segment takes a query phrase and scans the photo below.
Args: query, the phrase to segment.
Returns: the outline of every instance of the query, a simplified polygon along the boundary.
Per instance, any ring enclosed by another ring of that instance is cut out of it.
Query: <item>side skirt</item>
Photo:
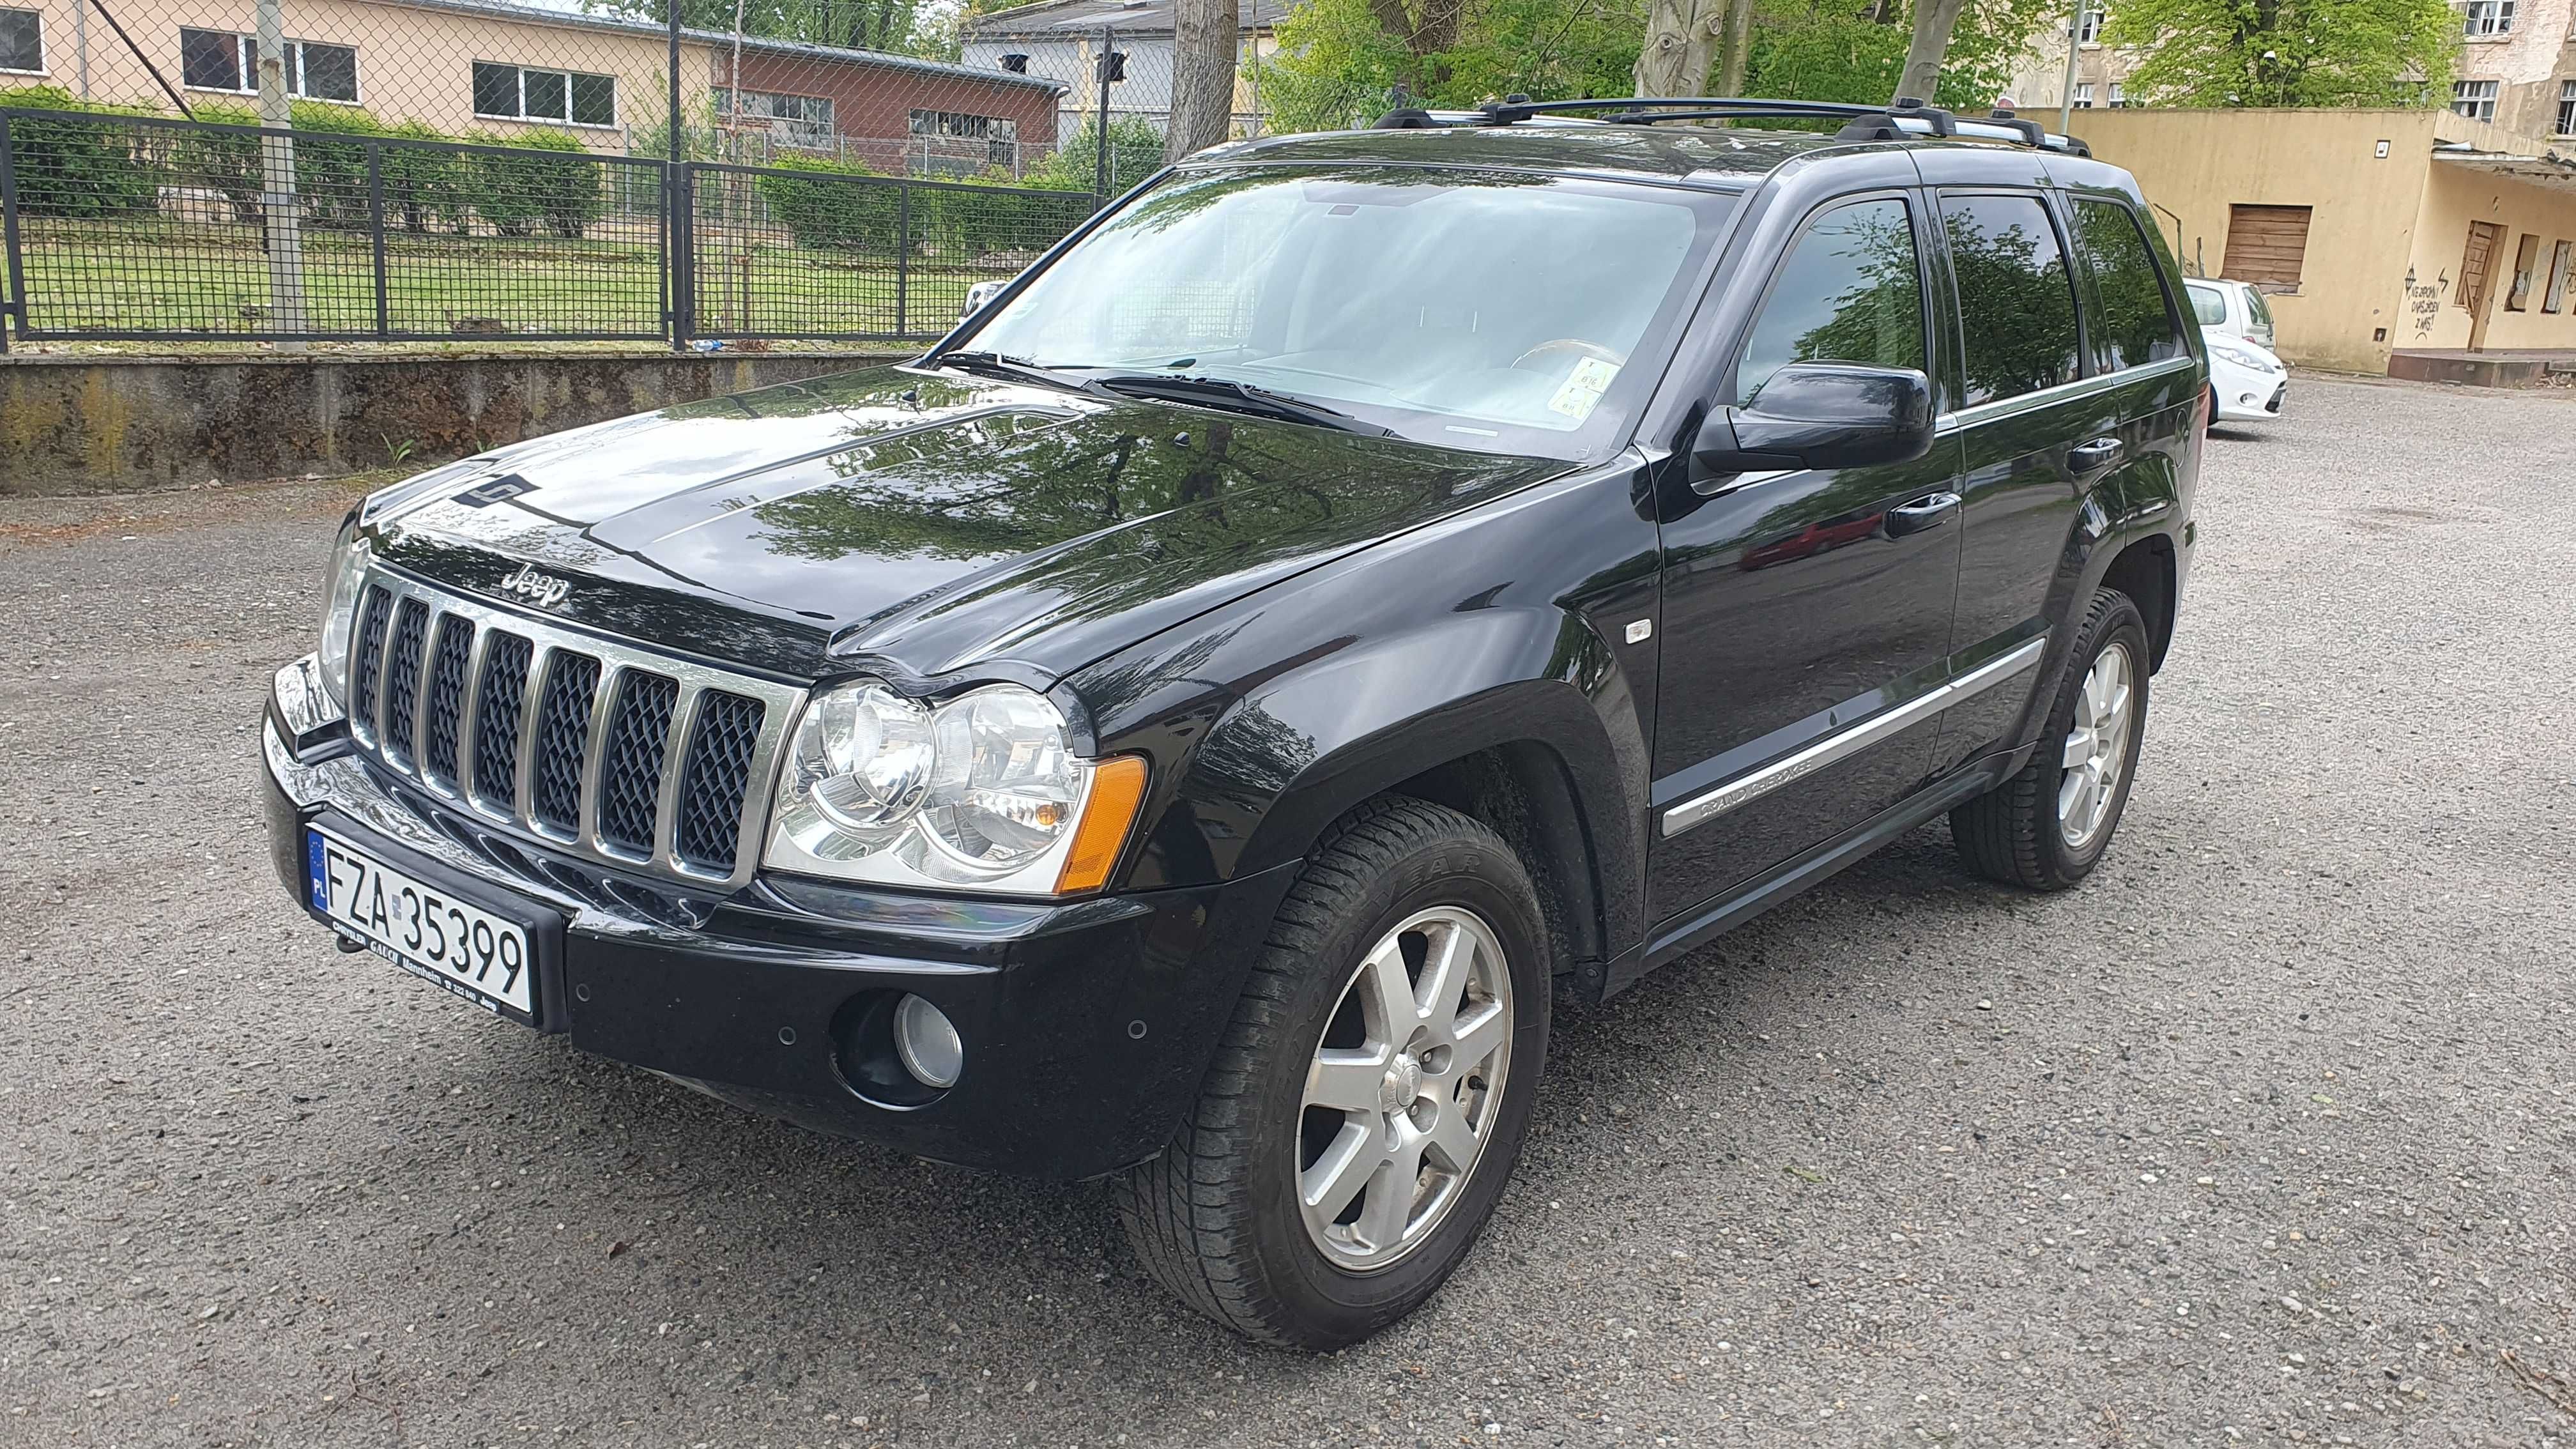
[[[1681,957],[1737,925],[1826,880],[1901,835],[1998,785],[2026,761],[2028,749],[2018,749],[1977,759],[1841,835],[1768,872],[1698,912],[1667,923],[1640,946],[1606,963],[1600,994],[1604,1000],[1636,982],[1652,970]]]

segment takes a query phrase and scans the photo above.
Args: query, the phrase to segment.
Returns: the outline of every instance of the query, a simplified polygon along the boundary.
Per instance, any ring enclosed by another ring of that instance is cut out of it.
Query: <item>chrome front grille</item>
[[[354,737],[375,762],[483,821],[586,857],[685,881],[733,887],[747,881],[759,857],[773,765],[805,691],[797,686],[711,668],[539,621],[378,568],[361,594],[351,670]]]

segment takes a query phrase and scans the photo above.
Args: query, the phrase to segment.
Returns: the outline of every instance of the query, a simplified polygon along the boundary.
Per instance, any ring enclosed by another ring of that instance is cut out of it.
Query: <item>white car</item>
[[[2211,327],[2203,330],[2210,357],[2210,383],[2215,402],[2214,420],[2220,423],[2269,420],[2281,416],[2287,388],[2287,369],[2269,349]]]
[[[2225,279],[2187,279],[2185,284],[2197,322],[2205,329],[2252,342],[2268,351],[2276,346],[2273,319],[2260,289],[2248,283]]]

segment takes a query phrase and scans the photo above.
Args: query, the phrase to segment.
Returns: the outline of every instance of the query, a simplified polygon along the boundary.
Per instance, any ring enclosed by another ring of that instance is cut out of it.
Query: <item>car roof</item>
[[[1550,171],[1739,189],[1799,155],[1854,146],[1823,134],[1675,125],[1658,126],[1535,121],[1505,126],[1449,126],[1290,135],[1239,142],[1198,153],[1190,163],[1229,162],[1424,165]]]
[[[1423,165],[1545,171],[1740,192],[1792,160],[1827,153],[1848,156],[1899,150],[2029,157],[2032,149],[1977,135],[1907,137],[1893,140],[1847,140],[1829,133],[1681,124],[1625,124],[1561,117],[1540,117],[1509,125],[1476,124],[1472,118],[1426,126],[1287,135],[1235,142],[1195,154],[1186,164],[1281,163]],[[2082,154],[2051,151],[2046,164],[2066,182],[2132,190],[2126,172]]]

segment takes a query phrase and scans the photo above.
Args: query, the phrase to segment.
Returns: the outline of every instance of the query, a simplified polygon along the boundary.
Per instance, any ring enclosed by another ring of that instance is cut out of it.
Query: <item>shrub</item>
[[[10,122],[19,205],[28,214],[94,219],[155,210],[163,174],[153,145],[156,128],[128,125],[121,118],[143,113],[131,109],[84,103],[56,87],[27,87],[0,92],[0,106],[71,112],[95,119],[17,117]]]
[[[1160,169],[1163,159],[1164,137],[1151,121],[1141,116],[1113,117],[1108,128],[1111,163],[1109,195],[1121,195]],[[1096,188],[1100,129],[1096,119],[1085,119],[1054,153],[1030,169],[1024,185],[1032,188],[1089,192]]]
[[[800,247],[893,256],[898,248],[897,234],[900,223],[901,188],[857,180],[877,174],[859,163],[787,157],[757,176],[756,189],[774,217],[791,231]]]
[[[363,108],[325,102],[298,100],[291,102],[296,195],[301,199],[303,223],[318,228],[364,229],[370,220],[366,147],[333,137],[382,135],[385,128]],[[182,183],[213,188],[229,198],[238,220],[248,225],[262,222],[260,198],[265,188],[260,137],[243,130],[183,132],[173,149],[173,162]],[[262,124],[256,108],[218,102],[195,105],[195,119],[206,124],[255,128]]]
[[[471,219],[466,153],[433,146],[388,145],[382,149],[381,169],[388,228],[424,235],[439,221],[462,233]],[[397,141],[445,142],[453,139],[415,119],[385,131],[386,138]]]
[[[602,168],[577,138],[564,131],[540,128],[505,137],[478,138],[478,144],[505,146],[521,154],[465,153],[465,188],[474,210],[504,236],[533,236],[541,226],[561,238],[580,240],[605,209]]]

